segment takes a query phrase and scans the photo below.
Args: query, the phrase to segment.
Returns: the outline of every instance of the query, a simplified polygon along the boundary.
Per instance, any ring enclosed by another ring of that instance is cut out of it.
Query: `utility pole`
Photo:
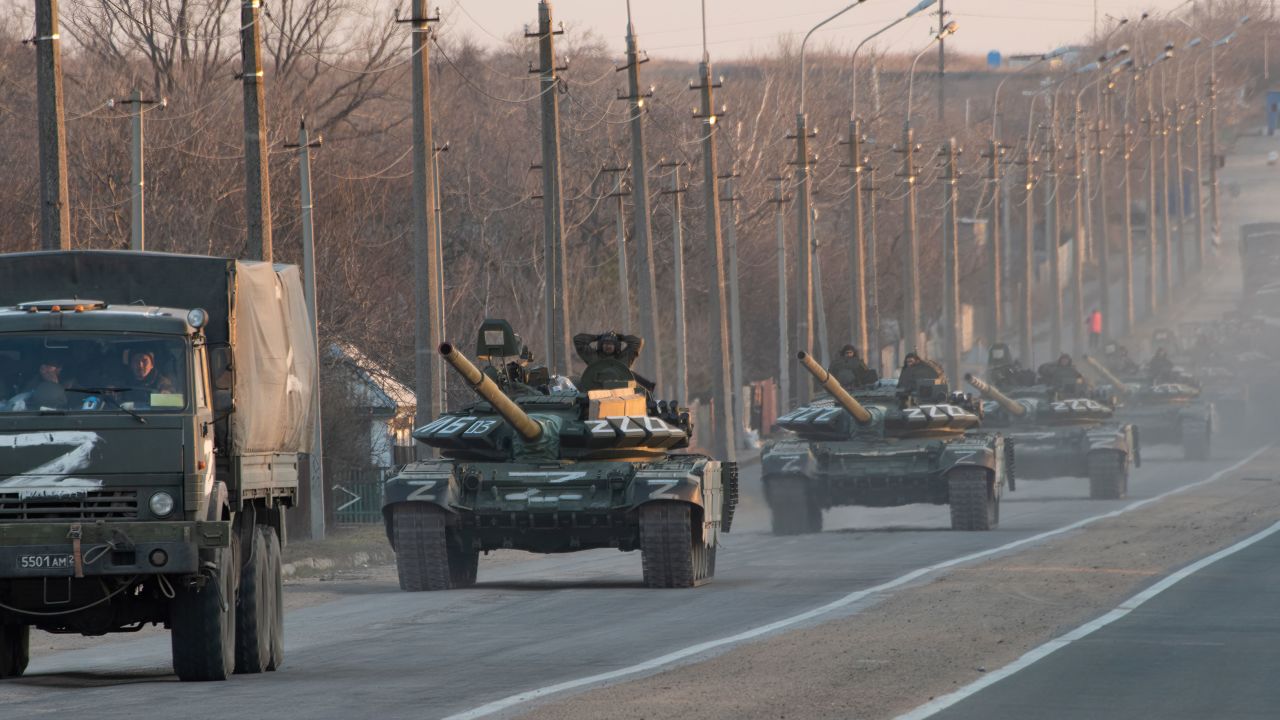
[[[874,194],[877,190],[875,183],[875,168],[870,162],[870,158],[863,156],[862,161],[863,175],[861,191],[866,195],[867,242],[867,297],[869,330],[868,335],[874,354],[864,351],[871,366],[883,374],[882,352],[883,346],[880,317],[880,306],[878,294],[878,268],[877,207]]]
[[[134,91],[128,99],[119,100],[119,104],[132,106],[131,121],[131,235],[130,250],[141,251],[145,250],[145,190],[144,167],[144,122],[145,106],[165,103],[162,101],[144,99],[139,91]]]
[[[1215,247],[1220,244],[1218,177],[1217,134],[1216,69],[1214,55],[1214,50],[1211,46],[1211,70],[1207,88],[1209,148],[1209,182],[1210,200],[1209,204],[1210,218],[1210,240]],[[1203,266],[1206,255],[1203,243],[1201,249],[1201,262]]]
[[[1156,127],[1153,110],[1142,121],[1146,126],[1148,167],[1147,198],[1147,249],[1148,253],[1146,287],[1147,303],[1145,317],[1151,317],[1158,309],[1157,287],[1158,283],[1158,262],[1157,257],[1158,247],[1156,223],[1157,178],[1156,171]]]
[[[734,179],[739,175],[732,171],[719,177],[725,181],[725,193],[721,200],[726,206],[725,229],[725,241],[727,258],[729,315],[730,327],[732,382],[733,389],[732,400],[735,428],[738,433],[747,428],[743,392],[744,383],[743,372],[743,356],[739,285],[739,257],[736,230],[736,201]]]
[[[1127,333],[1132,332],[1135,326],[1134,267],[1133,248],[1134,248],[1132,214],[1132,155],[1133,147],[1130,140],[1133,131],[1126,120],[1121,129],[1121,148],[1120,153],[1123,160],[1123,221],[1125,230],[1124,237],[1123,270],[1124,275],[1123,292],[1123,301],[1125,320],[1123,331]]]
[[[1045,211],[1044,224],[1044,240],[1048,262],[1049,275],[1050,323],[1050,356],[1056,359],[1061,353],[1062,319],[1060,244],[1060,220],[1059,179],[1057,154],[1058,140],[1056,132],[1057,116],[1057,104],[1051,92],[1049,98],[1050,108],[1048,125],[1046,129],[1046,157],[1043,175],[1046,184],[1044,194]]]
[[[41,202],[41,250],[70,250],[70,234],[64,105],[59,28],[58,0],[35,0],[35,37],[28,41],[36,45],[37,109],[39,128],[39,143]]]
[[[785,208],[786,198],[784,192],[785,178],[781,177],[769,178],[776,183],[774,198],[770,201],[775,207],[775,218],[778,282],[778,335],[779,357],[779,400],[780,410],[790,407],[790,371],[792,360],[789,346],[787,260],[785,229]]]
[[[958,222],[957,214],[959,172],[957,167],[958,149],[954,138],[950,138],[941,151],[945,167],[944,185],[943,256],[943,329],[945,369],[949,377],[960,377],[960,362],[961,344],[960,340],[959,293]]]
[[[986,179],[990,188],[991,196],[987,229],[989,302],[988,317],[986,332],[988,346],[1000,340],[1003,317],[1002,298],[1003,264],[1001,243],[1000,222],[1001,169],[1000,158],[1003,153],[1003,149],[999,142],[993,139],[989,141],[987,150],[982,156],[988,160],[988,175]]]
[[[617,174],[614,190],[607,196],[617,198],[616,225],[617,256],[619,280],[619,312],[623,325],[629,332],[632,327],[632,308],[626,242],[625,199],[630,193],[622,188],[623,175],[630,168],[622,167],[603,167],[602,173]]]
[[[796,346],[807,353],[814,353],[815,327],[813,268],[813,245],[811,203],[809,183],[809,155],[807,147],[808,139],[816,135],[816,131],[809,131],[805,113],[797,113],[795,134],[787,137],[796,141],[795,172],[796,191],[797,251],[797,281],[799,293],[799,303],[796,327]],[[812,384],[806,377],[806,373],[798,373],[797,401],[801,404],[807,404],[812,396]],[[823,358],[823,362],[829,362],[830,358]]]
[[[1099,115],[1094,125],[1095,148],[1097,161],[1097,176],[1096,185],[1099,206],[1096,215],[1098,216],[1096,242],[1098,254],[1100,291],[1100,310],[1103,316],[1104,334],[1108,337],[1114,337],[1116,325],[1111,316],[1110,291],[1111,286],[1109,229],[1108,198],[1110,188],[1107,183],[1106,166],[1107,147],[1103,138],[1105,113],[1099,108]]]
[[[244,126],[246,187],[247,254],[250,258],[269,262],[273,261],[272,226],[264,99],[265,87],[262,63],[260,15],[261,0],[242,0],[240,37],[241,42]]]
[[[286,148],[297,149],[300,175],[300,201],[303,248],[304,292],[311,325],[311,337],[314,351],[319,358],[318,313],[316,295],[313,207],[311,184],[310,150],[322,146],[322,136],[311,141],[304,119],[300,123],[298,144],[286,144]],[[310,537],[315,540],[323,539],[325,535],[322,423],[317,418],[312,431],[312,450],[309,464],[310,520]],[[312,387],[312,401],[318,413],[321,406],[319,377]]]
[[[862,134],[861,121],[855,117],[850,119],[847,144],[849,149],[848,164],[851,174],[851,194],[852,215],[849,260],[851,272],[851,340],[865,356],[869,355],[867,324],[868,320],[867,305],[868,294],[866,280],[866,246],[864,220],[864,201],[862,189]]]
[[[640,372],[661,388],[662,372],[660,359],[663,355],[658,326],[656,307],[656,279],[652,237],[643,116],[645,101],[653,92],[640,90],[639,66],[649,60],[638,51],[638,40],[631,22],[630,4],[628,0],[627,55],[626,69],[628,81],[628,94],[618,98],[629,102],[631,145],[631,158],[633,217],[633,240],[635,247],[638,283],[637,290],[640,330],[651,350],[639,358]]]
[[[662,163],[658,167],[671,169],[671,179],[670,188],[660,194],[672,196],[673,277],[675,296],[674,316],[676,340],[676,368],[675,389],[678,402],[685,403],[689,401],[687,359],[688,355],[682,223],[682,195],[686,189],[680,183],[680,167],[685,163],[679,162]]]
[[[1197,98],[1193,106],[1195,131],[1194,135],[1195,153],[1196,241],[1196,248],[1197,270],[1202,269],[1204,265],[1206,250],[1205,241],[1206,237],[1205,218],[1204,185],[1203,118],[1200,100]]]
[[[1174,195],[1174,214],[1177,219],[1176,253],[1177,261],[1177,282],[1184,280],[1188,274],[1186,251],[1186,234],[1185,230],[1186,220],[1183,147],[1184,143],[1183,130],[1182,107],[1176,99],[1171,111],[1172,115],[1171,121],[1174,140],[1175,156],[1174,160],[1176,188]],[[1167,298],[1172,299],[1171,293]]]
[[[1072,131],[1074,147],[1072,155],[1075,188],[1074,209],[1074,221],[1075,229],[1073,241],[1072,266],[1072,293],[1073,301],[1071,314],[1073,350],[1077,355],[1087,352],[1085,334],[1085,314],[1083,296],[1083,274],[1085,263],[1086,238],[1089,233],[1089,225],[1086,221],[1085,210],[1088,193],[1085,127],[1082,110],[1078,107],[1073,119]],[[1108,291],[1105,282],[1101,286],[1104,294]]]
[[[816,231],[813,239],[811,265],[814,290],[813,294],[815,323],[816,349],[818,356],[823,358],[825,363],[834,357],[829,348],[829,336],[823,291],[823,283],[821,273],[820,250],[820,241],[816,236]],[[816,228],[819,214],[816,207],[810,207],[811,227]]]
[[[1159,130],[1162,148],[1161,164],[1162,174],[1160,205],[1162,222],[1161,239],[1161,296],[1164,303],[1170,303],[1172,298],[1172,283],[1173,279],[1172,264],[1173,251],[1172,245],[1170,205],[1170,157],[1169,140],[1170,136],[1169,115],[1162,104],[1159,113]]]
[[[948,13],[945,9],[945,0],[938,0],[938,14],[939,18],[938,31],[938,77],[937,100],[937,122],[942,125],[945,121],[945,38]]]
[[[914,165],[914,154],[915,146],[912,128],[907,124],[904,129],[903,146],[894,149],[903,154],[903,167],[900,175],[907,185],[904,201],[904,215],[905,221],[902,265],[903,279],[902,335],[903,353],[915,350],[919,345],[920,296],[918,278],[918,250],[916,204],[916,184],[917,174]]]
[[[444,298],[445,287],[444,278],[443,229],[443,197],[440,168],[441,155],[449,150],[449,142],[442,145],[435,145],[432,157],[432,186],[434,190],[434,211],[435,221],[433,239],[437,260],[435,264],[436,280],[433,301],[436,310],[435,319],[437,336],[442,339],[447,337],[447,327]],[[435,411],[438,415],[446,410],[448,381],[450,373],[445,363],[436,361],[433,353],[432,360],[437,370],[437,379],[440,397],[440,405]]]
[[[1021,281],[1019,302],[1020,308],[1019,318],[1021,323],[1019,338],[1021,362],[1030,367],[1033,362],[1033,311],[1034,249],[1035,211],[1034,213],[1035,164],[1033,140],[1029,135],[1025,140],[1025,149],[1022,159],[1017,163],[1024,166],[1025,218]]]
[[[427,0],[413,0],[411,18],[398,21],[411,24],[412,33],[413,181],[411,200],[415,216],[413,249],[415,316],[415,426],[421,426],[444,411],[443,388],[436,350],[442,341],[442,301],[440,248],[437,243],[434,147],[431,106],[429,50],[431,23],[439,20],[429,15]],[[431,452],[420,444],[417,451],[422,454]]]
[[[554,38],[564,32],[553,28],[551,4],[543,0],[539,4],[539,28],[536,34],[526,33],[526,37],[536,37],[539,42],[539,67],[530,71],[540,76],[540,90],[542,125],[542,163],[545,284],[544,299],[548,316],[544,337],[548,355],[548,368],[565,373],[571,372],[573,354],[569,329],[570,314],[568,304],[569,297],[566,273],[566,248],[563,223],[563,203],[559,133],[559,71],[565,68],[556,65]]]
[[[713,411],[715,421],[715,456],[723,461],[733,462],[736,458],[737,445],[731,400],[733,390],[730,386],[732,379],[727,304],[725,249],[721,233],[721,223],[717,182],[717,150],[716,145],[718,115],[713,99],[713,90],[722,84],[713,80],[710,63],[704,40],[704,50],[700,70],[700,82],[690,87],[700,91],[701,107],[694,117],[702,121],[703,183],[706,200],[706,241],[709,245],[707,254],[711,261],[709,327],[712,335],[710,346]]]

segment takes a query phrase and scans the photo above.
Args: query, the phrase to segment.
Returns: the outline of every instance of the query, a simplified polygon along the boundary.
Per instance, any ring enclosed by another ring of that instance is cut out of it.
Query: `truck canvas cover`
[[[312,425],[316,417],[312,389],[318,370],[300,271],[296,266],[201,256],[145,252],[103,251],[67,251],[0,254],[0,307],[12,307],[26,301],[78,298],[124,304],[185,309],[202,308],[209,314],[204,333],[211,348],[230,348],[234,380],[231,386],[236,409],[232,418],[231,449],[234,454],[311,452]],[[211,368],[215,383],[221,368]]]

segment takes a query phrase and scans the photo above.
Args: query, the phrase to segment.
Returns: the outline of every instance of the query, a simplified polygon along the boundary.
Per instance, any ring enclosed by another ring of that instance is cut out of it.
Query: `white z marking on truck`
[[[97,433],[82,431],[51,431],[0,435],[0,450],[48,446],[70,446],[71,450],[49,461],[23,473],[14,475],[0,483],[0,488],[46,486],[95,488],[103,485],[103,480],[74,478],[70,475],[89,466],[93,450],[102,439]]]

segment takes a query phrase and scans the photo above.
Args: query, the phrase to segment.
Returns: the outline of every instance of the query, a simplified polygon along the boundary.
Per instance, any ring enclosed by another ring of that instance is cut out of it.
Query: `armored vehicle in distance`
[[[1140,377],[1127,381],[1120,379],[1100,363],[1086,355],[1083,360],[1110,384],[1110,389],[1119,396],[1121,404],[1115,412],[1115,420],[1135,425],[1143,444],[1147,446],[1165,444],[1182,445],[1185,460],[1209,460],[1214,420],[1214,406],[1200,398],[1200,389],[1191,383],[1190,378],[1181,378],[1175,382],[1156,382],[1146,377]]]
[[[440,355],[482,399],[471,405],[450,411],[414,432],[415,439],[439,450],[443,458],[408,464],[386,482],[383,511],[388,537],[396,553],[401,588],[410,592],[466,587],[476,582],[479,553],[504,548],[554,554],[602,547],[641,552],[645,586],[670,588],[698,586],[713,577],[719,534],[730,530],[737,499],[737,465],[700,455],[673,452],[688,447],[692,430],[687,413],[674,402],[650,400],[625,363],[606,358],[589,365],[578,388],[551,380],[544,369],[527,370],[516,361],[523,349],[506,320],[485,320],[479,332],[477,354],[485,367],[481,371],[450,344],[440,345]]]
[[[1064,397],[1051,386],[1041,385],[1012,388],[1006,393],[972,375],[966,375],[966,379],[987,401],[984,405],[984,426],[1001,429],[1007,442],[1012,442],[1017,450],[1017,474],[1020,479],[1045,479],[1059,477],[1089,477],[1090,497],[1094,499],[1118,499],[1126,496],[1130,465],[1140,465],[1138,437],[1133,425],[1112,421],[1113,409],[1089,397]]]
[[[943,383],[910,394],[906,388],[876,387],[851,395],[808,354],[800,352],[800,361],[832,397],[802,406],[779,418],[777,424],[792,434],[767,444],[762,452],[763,480],[775,535],[820,532],[823,509],[839,506],[891,507],[917,503],[950,505],[951,527],[956,530],[990,530],[998,525],[1000,498],[1006,484],[1012,484],[1012,449],[998,433],[979,430],[981,419],[965,395],[951,396]]]

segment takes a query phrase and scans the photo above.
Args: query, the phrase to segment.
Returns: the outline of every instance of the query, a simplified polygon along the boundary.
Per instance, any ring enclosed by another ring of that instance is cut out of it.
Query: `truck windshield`
[[[180,338],[123,334],[52,333],[26,334],[0,334],[0,413],[64,411],[87,412],[174,413],[187,408],[189,392],[186,355],[188,344]]]

